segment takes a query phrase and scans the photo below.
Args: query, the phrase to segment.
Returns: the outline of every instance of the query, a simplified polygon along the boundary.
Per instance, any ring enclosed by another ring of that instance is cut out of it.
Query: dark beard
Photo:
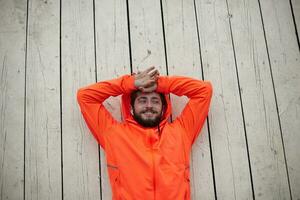
[[[136,113],[135,112],[133,108],[133,117],[141,126],[146,127],[154,127],[158,126],[161,120],[161,115],[159,115],[153,119],[148,119],[146,120],[141,117],[142,112],[140,115]],[[143,113],[146,112],[145,110]],[[153,112],[152,109],[151,112]]]

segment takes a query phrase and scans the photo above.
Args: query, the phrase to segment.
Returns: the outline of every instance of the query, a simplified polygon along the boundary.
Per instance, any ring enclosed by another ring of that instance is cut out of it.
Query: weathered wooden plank
[[[300,142],[300,134],[299,136],[300,124],[299,108],[300,102],[300,54],[295,33],[295,29],[292,17],[289,1],[287,0],[266,0],[260,2],[269,53],[277,100],[280,121],[281,123],[282,134],[285,150],[292,196],[293,199],[300,199],[300,159],[299,161],[300,153],[297,149]]]
[[[295,28],[297,29],[298,35],[298,42],[300,39],[300,34],[299,36],[300,32],[300,1],[298,0],[291,0],[291,3],[295,19],[296,26]]]
[[[132,55],[132,61],[133,71],[141,70],[141,71],[150,66],[156,66],[159,71],[163,74],[166,74],[166,70],[164,46],[163,38],[162,21],[161,14],[160,1],[158,0],[152,1],[142,0],[129,0],[129,11],[131,43]]]
[[[62,194],[61,181],[61,162],[60,105],[59,63],[59,1],[50,1],[30,1],[28,11],[28,34],[26,86],[26,110],[25,163],[25,199],[61,199]]]
[[[256,199],[290,199],[288,180],[286,170],[286,164],[284,158],[284,153],[281,136],[272,81],[262,23],[260,13],[258,1],[244,1],[243,3],[237,0],[229,0],[229,9],[232,16],[231,21],[234,46],[235,46],[236,58],[240,83],[241,95],[243,103],[244,116],[245,120],[251,166],[253,181],[254,192]]]
[[[0,58],[1,62],[0,85],[1,94],[0,95],[0,199],[23,199],[24,175],[24,105],[25,89],[24,85],[25,81],[25,54],[26,32],[26,1],[0,1]]]
[[[100,198],[99,160],[98,147],[97,142],[90,133],[81,115],[76,99],[76,93],[79,88],[95,82],[95,66],[93,16],[93,1],[78,0],[80,1],[63,0],[62,3],[62,74],[62,119],[63,125],[62,129],[63,133],[63,155],[64,199],[67,200],[81,199],[92,200]]]
[[[227,10],[226,1],[212,1],[196,1],[200,42],[203,64],[205,78],[212,81],[214,92],[209,119],[210,130],[213,160],[214,167],[217,197],[221,199],[253,199],[252,194],[251,181],[247,153],[241,105],[238,88],[238,83],[235,66],[234,55],[231,36]]]
[[[126,1],[121,0],[107,1],[102,0],[95,2],[96,48],[97,55],[96,59],[97,63],[97,81],[106,80],[119,77],[124,74],[130,74],[129,46],[127,20],[127,8]],[[102,200],[108,200],[112,199],[110,183],[109,182],[104,151],[101,148],[101,176]],[[110,98],[104,102],[105,107],[106,107],[116,120],[121,121],[121,115],[120,96],[115,98]]]
[[[202,79],[202,75],[197,29],[195,13],[194,1],[190,0],[186,1],[169,1],[163,0],[162,2],[166,44],[166,49],[168,61],[168,71],[170,75],[182,75]],[[207,199],[209,200],[214,199],[214,187],[211,160],[209,140],[207,127],[205,124],[201,134],[194,144],[192,152],[191,163],[191,195],[192,199]],[[187,101],[187,98],[171,95],[173,114],[173,119],[175,119],[182,111]]]

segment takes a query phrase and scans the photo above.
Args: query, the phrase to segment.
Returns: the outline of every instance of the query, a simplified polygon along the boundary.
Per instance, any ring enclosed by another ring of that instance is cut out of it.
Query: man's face
[[[136,121],[140,124],[145,127],[154,127],[158,125],[161,119],[162,111],[162,102],[159,94],[155,92],[147,93],[138,92],[137,96],[134,102],[133,112],[133,116]]]

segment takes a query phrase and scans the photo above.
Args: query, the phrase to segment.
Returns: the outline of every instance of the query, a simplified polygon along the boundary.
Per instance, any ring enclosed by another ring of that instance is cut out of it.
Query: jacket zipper
[[[155,173],[155,161],[154,156],[155,156],[154,154],[153,143],[151,139],[151,133],[152,132],[148,131],[148,136],[150,144],[151,152],[152,161],[153,177],[153,196],[154,196],[153,200],[157,199],[156,198],[156,182],[155,178],[156,180]]]
[[[153,181],[154,195],[154,200],[156,199],[156,185],[155,170],[155,165],[154,154],[153,147],[151,147],[152,158],[153,170]]]

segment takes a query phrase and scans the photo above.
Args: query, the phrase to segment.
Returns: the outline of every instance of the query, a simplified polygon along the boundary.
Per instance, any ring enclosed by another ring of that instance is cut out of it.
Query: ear
[[[165,106],[164,105],[162,106],[161,117],[164,115],[165,110]]]
[[[130,112],[132,116],[133,114],[133,109],[131,105],[130,106]]]

